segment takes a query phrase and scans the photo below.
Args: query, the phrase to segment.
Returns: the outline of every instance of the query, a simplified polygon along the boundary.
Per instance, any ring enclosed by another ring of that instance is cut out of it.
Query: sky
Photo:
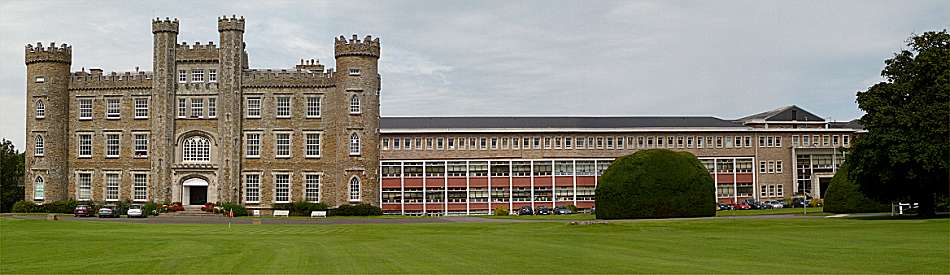
[[[17,148],[23,148],[25,137],[25,44],[39,42],[67,43],[73,46],[72,71],[93,67],[114,71],[151,70],[152,50],[151,18],[177,17],[180,21],[179,42],[217,41],[216,17],[235,14],[247,18],[245,38],[251,68],[292,68],[301,58],[314,59],[333,67],[333,37],[370,34],[381,39],[381,116],[521,116],[526,115],[609,116],[710,116],[732,119],[788,105],[797,105],[829,120],[846,121],[863,115],[855,102],[855,94],[882,80],[883,61],[904,48],[910,35],[949,28],[950,2],[946,1],[424,1],[392,1],[182,1],[174,2],[142,1],[3,1],[0,5],[0,113],[0,137],[12,140]]]

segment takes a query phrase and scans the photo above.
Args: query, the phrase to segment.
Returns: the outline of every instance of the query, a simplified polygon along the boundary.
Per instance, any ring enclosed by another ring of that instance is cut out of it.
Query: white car
[[[138,218],[145,217],[143,213],[142,206],[138,205],[132,205],[128,210],[126,215],[130,218]]]

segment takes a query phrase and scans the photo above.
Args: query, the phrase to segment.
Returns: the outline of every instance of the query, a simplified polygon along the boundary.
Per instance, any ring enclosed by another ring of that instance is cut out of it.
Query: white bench
[[[312,211],[310,217],[313,218],[326,218],[327,216],[327,211]]]
[[[274,210],[273,212],[273,216],[276,217],[289,217],[289,210]]]

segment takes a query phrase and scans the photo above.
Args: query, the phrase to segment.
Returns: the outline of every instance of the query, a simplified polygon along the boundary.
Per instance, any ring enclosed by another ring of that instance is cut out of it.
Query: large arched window
[[[184,145],[182,148],[183,162],[210,162],[210,143],[208,139],[204,137],[200,136],[194,136],[188,138],[184,140]]]
[[[350,99],[350,113],[353,114],[357,114],[361,112],[360,100],[358,96],[359,95],[353,95]]]
[[[359,178],[354,176],[350,181],[349,184],[349,200],[352,201],[359,201],[360,199],[360,182]]]
[[[41,176],[37,176],[34,181],[34,199],[37,200],[43,200],[45,197],[45,184],[44,180]]]
[[[45,116],[45,104],[43,100],[37,100],[36,104],[35,105],[35,117],[38,118],[44,118]]]
[[[349,154],[352,155],[360,155],[361,151],[361,147],[360,138],[357,133],[352,133],[350,137],[349,150]]]
[[[35,136],[34,149],[34,156],[43,156],[45,153],[45,144],[44,139],[42,135],[37,135]]]

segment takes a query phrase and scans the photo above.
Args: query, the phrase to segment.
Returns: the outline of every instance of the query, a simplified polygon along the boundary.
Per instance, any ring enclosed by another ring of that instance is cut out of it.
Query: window
[[[675,137],[669,136],[667,138],[667,143],[666,143],[668,148],[673,148],[674,146],[674,138]]]
[[[77,189],[78,187],[77,196],[77,200],[84,201],[91,200],[92,194],[92,188],[91,184],[92,180],[92,173],[86,172],[77,173]]]
[[[93,118],[93,110],[92,99],[90,98],[80,98],[82,99],[78,99],[79,111],[79,119],[82,120],[89,120]]]
[[[745,142],[744,143],[744,147],[752,147],[752,137],[750,136],[745,136],[744,138]]]
[[[349,149],[349,153],[351,156],[360,155],[361,153],[361,147],[360,138],[358,134],[356,133],[352,133],[350,137]]]
[[[624,144],[625,142],[623,137],[617,137],[616,140],[616,149],[624,149]]]
[[[524,137],[523,139],[522,137],[522,144],[521,148],[524,149],[530,149],[530,144],[531,144],[530,140],[532,140],[528,137]]]
[[[45,77],[41,76],[37,76],[35,79],[35,83],[45,83]]]
[[[487,145],[487,138],[483,137],[481,139],[480,137],[479,148],[483,150],[484,150],[488,148]]]
[[[134,118],[139,119],[148,118],[149,114],[149,98],[143,97],[139,97],[134,99]]]
[[[200,136],[194,136],[188,138],[184,140],[183,153],[182,151],[183,161],[186,162],[210,162],[210,143],[208,139],[204,137]]]
[[[105,194],[105,201],[118,201],[119,197],[119,173],[106,173],[105,176],[106,187]]]
[[[767,172],[771,174],[771,173],[775,173],[775,162],[773,161],[768,161],[767,164]]]
[[[775,139],[775,147],[782,147],[782,137],[780,136],[776,136]]]
[[[422,150],[423,148],[422,138],[415,138],[415,149],[418,150]]]
[[[260,138],[261,133],[245,133],[245,142],[246,158],[255,158],[260,157],[260,147],[261,143]]]
[[[453,138],[449,137],[451,138],[447,138],[447,147],[450,151],[451,150],[455,149],[456,139],[457,138]]]
[[[179,73],[178,80],[179,83],[186,83],[187,81],[187,71],[183,70],[179,70],[178,73]]]
[[[697,136],[696,139],[696,148],[703,148],[704,142],[704,138],[701,136]]]
[[[35,105],[35,117],[38,118],[44,118],[45,116],[45,104],[43,100],[38,100]]]
[[[276,141],[275,148],[275,156],[278,158],[289,158],[291,155],[290,149],[291,141],[291,133],[276,133],[275,136]]]
[[[776,197],[782,197],[784,196],[783,191],[783,185],[781,184],[775,186],[776,188]]]
[[[492,137],[490,141],[490,148],[494,150],[497,149],[498,149],[498,138],[496,137]],[[550,140],[550,138],[547,139]]]
[[[438,137],[436,140],[436,149],[439,150],[443,150],[444,148],[444,138],[442,137]]]
[[[796,147],[800,146],[800,136],[796,135],[793,135],[792,138],[792,146]]]
[[[321,98],[318,96],[311,96],[307,98],[307,106],[306,117],[311,118],[319,118],[321,115]]]
[[[433,148],[433,138],[429,137],[430,138],[426,138],[426,150],[432,150]]]
[[[533,137],[533,149],[540,149],[541,147],[541,139],[539,137],[535,137],[534,139]]]
[[[320,133],[305,133],[305,156],[309,158],[320,158]]]
[[[759,169],[759,173],[761,174],[765,174],[767,171],[767,166],[766,161],[760,161]]]
[[[178,112],[177,117],[180,118],[185,118],[187,115],[187,103],[185,98],[178,98]]]
[[[116,133],[108,133],[104,136],[106,136],[106,158],[115,158],[119,157],[120,149],[119,143],[120,141],[120,135]]]
[[[361,75],[361,70],[358,68],[350,68],[348,71],[349,75],[352,76],[357,76]]]
[[[833,135],[832,138],[832,146],[839,146],[839,140],[840,136],[838,135]]]
[[[203,82],[204,80],[204,75],[203,70],[199,69],[193,69],[192,72],[192,82]]]
[[[613,149],[614,145],[614,141],[613,137],[607,137],[606,140],[606,149]]]
[[[393,138],[393,141],[392,146],[393,150],[399,150],[401,146],[401,138],[395,137],[397,138]]]
[[[276,118],[289,118],[291,115],[291,97],[287,96],[277,96],[276,99]]]
[[[274,174],[275,188],[275,192],[274,203],[286,203],[290,201],[290,174],[282,173],[280,174]]]
[[[121,115],[120,107],[121,105],[121,98],[110,97],[106,98],[107,106],[106,118],[109,119],[119,119]]]
[[[305,186],[304,195],[306,201],[315,202],[319,202],[320,198],[320,193],[319,189],[320,185],[320,174],[305,174]]]
[[[573,145],[573,138],[571,137],[565,137],[564,140],[564,149],[572,149]]]
[[[693,143],[694,137],[692,136],[687,136],[686,139],[686,147],[689,148],[693,148]]]
[[[777,163],[776,164],[775,173],[783,173],[783,161],[779,160],[775,162]]]
[[[724,144],[723,143],[723,137],[721,136],[717,136],[716,139],[716,148],[722,148]]]
[[[350,99],[350,113],[353,114],[358,114],[361,112],[360,101],[358,95],[352,95]]]
[[[208,107],[207,105],[208,111],[208,118],[215,118],[216,116],[216,97],[209,97],[208,100]]]
[[[686,145],[684,143],[684,138],[683,136],[679,136],[676,141],[677,142],[677,146],[678,148],[682,148]]]
[[[349,200],[352,201],[359,201],[360,199],[360,181],[358,177],[352,177],[349,183]]]
[[[78,156],[87,158],[92,156],[92,134],[79,134],[78,137],[79,142],[78,143]]]
[[[845,147],[849,146],[850,142],[850,138],[849,135],[842,135],[842,146],[846,146]]]
[[[810,136],[806,135],[803,135],[802,138],[802,146],[809,146],[810,144]]]
[[[34,200],[43,200],[45,197],[45,186],[43,177],[37,176],[34,181],[34,186],[33,184],[34,192]]]
[[[247,112],[246,117],[251,118],[260,118],[261,116],[261,99],[258,97],[249,97],[251,98],[247,98]]]
[[[42,135],[37,135],[35,136],[34,149],[34,156],[43,156],[45,153],[45,144],[44,139]]]
[[[209,69],[208,76],[208,81],[214,83],[212,82],[217,82],[217,73],[216,69]]]
[[[826,135],[822,136],[822,145],[825,146],[829,146],[830,144],[830,137],[829,135]]]
[[[597,137],[596,140],[596,148],[599,149],[603,149],[604,145],[604,138],[602,137]]]
[[[245,203],[258,203],[260,200],[260,174],[245,174],[245,186],[244,184],[245,191]]]
[[[766,137],[764,136],[759,136],[759,147],[766,147]]]
[[[133,201],[147,201],[147,192],[148,174],[144,173],[133,173]]]
[[[743,147],[742,144],[742,137],[740,136],[735,136],[735,142],[734,146],[737,148]]]
[[[137,134],[133,134],[134,142],[134,157],[143,158],[148,156],[148,145],[149,143],[148,134],[135,133]]]
[[[204,113],[203,104],[203,99],[201,98],[192,98],[191,101],[191,107],[192,115],[190,115],[194,118],[203,118],[203,111]]]

